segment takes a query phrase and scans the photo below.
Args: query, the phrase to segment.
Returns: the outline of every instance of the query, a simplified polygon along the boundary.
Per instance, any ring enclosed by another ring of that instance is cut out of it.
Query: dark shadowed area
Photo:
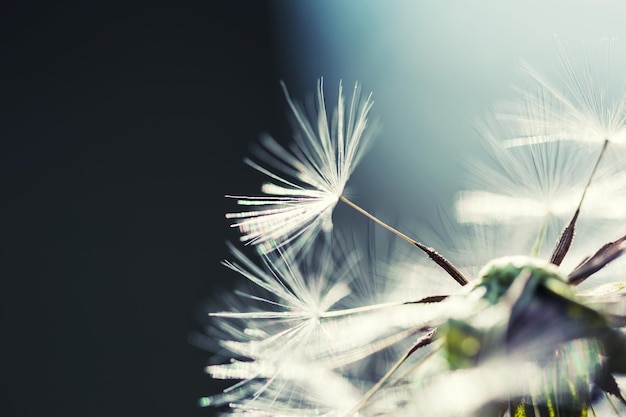
[[[197,399],[215,389],[202,369],[209,354],[189,344],[188,335],[201,329],[199,315],[204,302],[234,278],[218,264],[226,255],[224,238],[236,239],[223,216],[234,205],[222,197],[227,193],[251,191],[259,182],[244,177],[252,172],[244,167],[241,160],[261,132],[282,130],[284,104],[276,72],[269,10],[266,1],[84,2],[11,1],[0,2],[0,187],[1,191],[0,322],[2,349],[0,416],[212,416],[212,410],[198,408]]]

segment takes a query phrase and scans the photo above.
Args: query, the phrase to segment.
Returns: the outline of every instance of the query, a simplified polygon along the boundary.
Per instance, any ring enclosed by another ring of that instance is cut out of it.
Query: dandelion
[[[477,171],[473,189],[460,193],[456,203],[458,226],[477,233],[454,238],[457,246],[464,243],[479,251],[485,239],[502,247],[488,249],[488,255],[507,255],[488,262],[477,274],[466,272],[477,267],[461,260],[464,273],[434,249],[409,237],[344,197],[344,188],[371,134],[366,121],[372,100],[359,101],[356,90],[346,112],[340,88],[337,108],[329,125],[319,82],[316,129],[287,95],[299,127],[295,146],[288,151],[268,138],[265,159],[277,169],[275,173],[250,160],[248,164],[272,178],[263,188],[266,197],[238,197],[239,203],[256,209],[227,215],[242,232],[242,241],[258,246],[262,264],[258,265],[231,246],[234,259],[223,264],[247,279],[249,287],[228,298],[224,310],[210,313],[220,357],[205,369],[213,378],[237,381],[229,389],[203,399],[203,405],[229,405],[231,415],[274,416],[310,415],[331,417],[404,415],[505,417],[586,416],[610,407],[616,410],[626,407],[626,399],[619,385],[626,370],[626,282],[616,282],[585,289],[581,288],[626,252],[626,234],[613,240],[596,234],[611,229],[612,237],[620,236],[618,222],[624,219],[622,200],[625,182],[618,157],[623,131],[623,94],[616,99],[603,90],[594,98],[589,84],[580,83],[558,45],[570,88],[563,93],[529,70],[542,94],[523,94],[523,104],[485,131],[492,160]],[[384,281],[362,286],[370,276],[365,266],[373,253],[336,252],[341,245],[330,232],[333,208],[340,201],[426,253],[433,262],[426,266],[414,260],[408,269],[393,263],[376,271]],[[413,293],[405,281],[437,277],[444,273],[456,280],[458,291]],[[579,219],[584,244],[571,251]],[[315,239],[322,232],[328,239]],[[553,246],[543,244],[553,237]]]
[[[341,83],[339,89],[337,106],[330,122],[325,107],[322,80],[318,82],[316,120],[309,120],[302,109],[292,100],[283,84],[287,101],[292,111],[298,128],[294,136],[296,144],[288,151],[270,137],[264,138],[263,145],[269,153],[265,154],[267,162],[282,172],[278,174],[249,159],[245,162],[274,180],[262,186],[263,197],[243,196],[228,196],[237,199],[238,205],[254,208],[248,211],[226,214],[227,219],[235,219],[234,227],[238,227],[242,234],[241,240],[258,246],[261,252],[265,253],[289,244],[292,250],[300,250],[309,245],[320,232],[328,232],[332,226],[332,211],[342,195],[348,179],[363,156],[377,129],[376,124],[370,124],[368,116],[373,103],[371,95],[361,98],[359,85],[355,84],[350,101],[346,109]]]

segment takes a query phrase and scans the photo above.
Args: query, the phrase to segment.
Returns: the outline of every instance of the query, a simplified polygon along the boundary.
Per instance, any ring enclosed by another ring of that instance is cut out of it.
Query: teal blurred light
[[[567,45],[573,61],[583,62],[586,58],[582,45],[609,38],[626,39],[626,27],[619,18],[626,8],[623,3],[615,1],[534,1],[520,2],[441,0],[405,1],[347,0],[281,1],[273,2],[277,47],[281,51],[280,66],[285,80],[298,97],[310,94],[318,77],[324,77],[329,99],[334,100],[338,79],[350,87],[355,80],[362,82],[365,90],[374,91],[375,107],[373,113],[383,121],[384,129],[376,144],[351,181],[361,200],[387,214],[426,220],[437,215],[437,210],[450,208],[454,194],[463,184],[463,170],[468,161],[479,156],[474,122],[482,118],[498,99],[514,99],[516,95],[511,86],[520,84],[518,65],[521,58],[551,78],[559,62],[553,40],[554,34]],[[626,68],[626,62],[615,62],[617,68]],[[625,61],[617,53],[614,61]]]

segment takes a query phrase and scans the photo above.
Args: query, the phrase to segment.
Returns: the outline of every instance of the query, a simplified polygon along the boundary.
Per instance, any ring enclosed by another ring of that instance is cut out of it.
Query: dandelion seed
[[[457,219],[462,223],[509,225],[522,222],[532,234],[538,235],[532,253],[538,255],[544,241],[553,238],[561,227],[563,219],[580,210],[580,194],[589,191],[585,201],[585,217],[590,227],[599,228],[591,223],[626,217],[626,211],[616,209],[621,201],[626,201],[626,189],[624,185],[623,158],[615,155],[617,149],[613,149],[610,163],[600,164],[607,148],[620,143],[626,131],[625,94],[615,97],[608,95],[606,87],[595,92],[591,73],[585,72],[583,79],[579,81],[561,45],[557,43],[568,88],[566,92],[560,92],[527,66],[525,70],[543,91],[537,97],[524,91],[522,105],[515,106],[510,113],[496,112],[496,117],[479,128],[492,155],[490,166],[485,164],[475,167],[473,182],[483,189],[460,191],[455,204]],[[595,167],[587,161],[592,157],[589,150],[600,153]],[[596,173],[593,187],[588,190],[591,180],[590,170]],[[609,192],[612,197],[610,201],[606,198]],[[581,142],[588,146],[581,149]]]
[[[609,183],[618,186],[619,178],[602,178],[603,186],[596,189],[595,185],[589,189],[596,170],[603,157],[607,142],[596,156],[596,167],[588,161],[595,156],[572,148],[566,148],[558,143],[545,143],[513,148],[501,148],[492,138],[491,149],[494,154],[494,166],[480,165],[475,171],[474,183],[481,183],[482,190],[466,190],[458,193],[455,203],[457,220],[462,224],[472,224],[485,227],[492,225],[496,227],[519,229],[523,223],[526,236],[515,233],[524,242],[534,241],[532,249],[527,253],[537,256],[541,251],[543,242],[547,239],[554,240],[574,213],[579,213],[584,201],[585,209],[585,219],[590,220],[605,220],[614,214],[601,210],[607,203],[605,195],[598,192],[607,188]],[[572,234],[578,215],[572,219],[568,234]]]
[[[362,99],[359,85],[355,84],[351,98],[346,108],[340,83],[337,106],[329,123],[324,98],[322,80],[318,84],[316,120],[309,120],[302,109],[290,98],[284,85],[286,98],[295,118],[298,129],[295,134],[295,145],[289,151],[267,136],[262,145],[270,152],[266,156],[266,161],[281,173],[272,171],[249,159],[245,160],[249,165],[270,177],[272,181],[264,184],[262,190],[264,197],[242,196],[227,196],[236,199],[239,205],[254,208],[248,211],[226,214],[227,218],[236,220],[232,227],[238,227],[242,234],[241,241],[257,245],[262,254],[289,245],[289,250],[299,251],[311,244],[320,232],[328,232],[332,226],[332,211],[342,195],[348,179],[363,156],[377,129],[376,124],[369,123],[368,116],[373,103],[370,95]]]
[[[616,88],[611,82],[610,74],[611,66],[610,60],[613,53],[613,41],[607,42],[607,53],[605,57],[591,57],[587,66],[581,72],[575,69],[561,43],[555,38],[556,45],[560,60],[565,87],[561,89],[544,78],[527,63],[522,64],[523,71],[536,88],[537,92],[522,91],[524,102],[508,111],[504,110],[499,113],[499,118],[513,124],[517,129],[518,136],[506,138],[504,144],[511,147],[557,141],[570,141],[599,144],[606,140],[619,145],[626,144],[626,86],[622,81],[622,85]],[[602,69],[596,68],[605,62],[607,68]],[[605,76],[600,80],[599,75]]]
[[[205,370],[214,378],[243,380],[239,384],[221,394],[205,398],[204,404],[233,403],[245,408],[258,408],[260,403],[275,395],[278,402],[300,395],[306,401],[304,392],[311,389],[312,381],[303,382],[301,373],[294,370],[304,367],[321,370],[338,378],[346,372],[353,372],[361,366],[358,362],[394,345],[403,343],[423,331],[422,327],[428,320],[439,317],[445,307],[435,309],[426,305],[435,302],[428,299],[391,301],[380,304],[351,307],[342,302],[351,294],[351,272],[357,260],[354,256],[344,257],[344,266],[337,269],[328,245],[324,245],[312,255],[297,262],[279,250],[265,255],[263,267],[258,266],[233,247],[231,250],[237,261],[225,262],[226,266],[244,276],[259,291],[238,293],[239,301],[231,301],[228,311],[211,313],[215,324],[222,332],[220,346],[226,355],[237,359],[228,363],[212,365]],[[307,390],[297,393],[294,388],[309,385]],[[355,398],[344,411],[352,407],[359,396]],[[256,404],[248,404],[250,396]],[[354,392],[361,392],[354,386]]]
[[[371,95],[360,105],[358,84],[355,87],[347,116],[345,112],[341,84],[337,108],[332,120],[332,129],[328,125],[321,80],[318,86],[317,130],[313,128],[300,109],[290,98],[285,87],[285,93],[300,129],[295,136],[296,146],[289,152],[268,136],[263,143],[270,153],[266,155],[268,162],[278,168],[294,182],[272,172],[250,160],[245,160],[249,165],[276,181],[265,183],[262,188],[266,197],[226,196],[237,199],[238,205],[262,207],[262,209],[226,214],[226,218],[239,219],[231,226],[239,228],[242,233],[241,241],[256,244],[262,254],[276,249],[287,246],[289,252],[303,252],[305,247],[313,246],[318,233],[331,231],[332,225],[332,211],[337,203],[341,201],[419,249],[442,268],[461,285],[466,285],[468,281],[457,268],[433,248],[411,238],[385,223],[348,199],[343,194],[346,183],[372,137],[373,129],[367,129],[367,116],[372,104]]]

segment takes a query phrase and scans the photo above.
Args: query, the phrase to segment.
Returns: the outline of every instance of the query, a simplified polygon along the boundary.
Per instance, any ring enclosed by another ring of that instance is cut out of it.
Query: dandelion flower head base
[[[342,193],[349,178],[357,164],[363,156],[377,129],[375,124],[371,126],[368,116],[373,103],[371,96],[361,97],[360,88],[357,83],[346,106],[341,83],[339,89],[337,105],[331,116],[327,114],[323,91],[323,82],[319,80],[315,114],[307,115],[303,108],[292,100],[283,84],[286,98],[293,115],[295,124],[294,145],[288,150],[270,137],[265,137],[262,142],[264,151],[261,157],[273,170],[250,159],[245,160],[247,164],[270,178],[262,187],[263,196],[226,196],[236,199],[238,204],[248,209],[242,212],[228,213],[226,217],[234,220],[232,226],[240,229],[242,241],[257,246],[261,253],[266,253],[281,247],[288,247],[292,251],[300,251],[312,243],[320,232],[328,232],[332,227],[332,212]]]

